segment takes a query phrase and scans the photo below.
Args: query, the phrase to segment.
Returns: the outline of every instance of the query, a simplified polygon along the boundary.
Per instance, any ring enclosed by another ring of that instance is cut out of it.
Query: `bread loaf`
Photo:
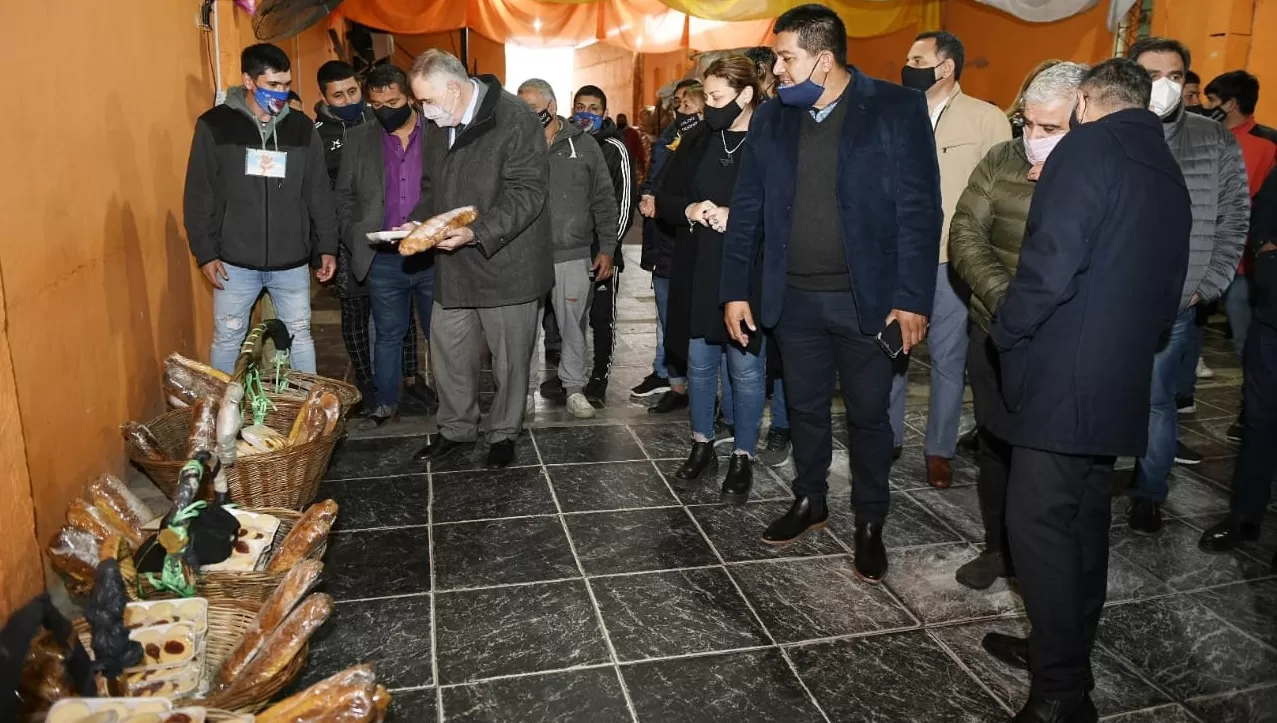
[[[267,567],[267,572],[282,572],[308,557],[325,542],[338,513],[338,506],[336,502],[329,499],[314,504],[304,513],[284,539]]]
[[[317,583],[323,568],[322,563],[307,560],[295,565],[283,578],[278,586],[264,604],[253,623],[226,658],[216,676],[216,684],[225,686],[235,679],[259,651],[268,636],[282,623],[297,604]]]
[[[293,445],[306,444],[335,429],[340,413],[340,402],[336,393],[326,386],[316,384],[309,392],[296,418],[289,436],[289,442]]]
[[[90,482],[86,487],[86,496],[93,506],[105,514],[108,521],[122,530],[131,546],[136,549],[144,542],[146,535],[144,528],[154,517],[153,512],[120,480],[107,473]]]
[[[224,387],[230,380],[230,376],[209,366],[193,361],[175,353],[168,356],[164,364],[163,386],[167,395],[188,405],[192,405],[200,398],[206,396],[220,398],[224,391]]]
[[[428,219],[410,232],[408,236],[399,242],[399,254],[406,256],[432,249],[452,231],[471,224],[478,218],[477,209],[471,205],[451,210]]]
[[[100,553],[100,541],[89,532],[70,526],[62,527],[48,548],[51,564],[60,572],[80,586],[93,586]]]
[[[373,699],[376,711],[375,722],[380,723],[387,717],[392,700],[392,696],[389,691],[385,686],[379,684],[374,687]]]
[[[120,426],[121,433],[126,442],[145,459],[155,461],[165,461],[169,458],[158,441],[148,427],[142,424],[130,421]]]
[[[280,702],[257,715],[257,723],[327,723],[333,719],[327,717],[334,712],[339,701],[352,691],[372,691],[376,699],[375,676],[371,664],[360,664],[342,671]]]
[[[207,453],[215,456],[217,451],[217,411],[218,397],[206,396],[201,398],[194,402],[190,435],[188,439],[187,454],[187,459],[194,459],[201,453]]]
[[[89,533],[100,543],[113,534],[123,534],[124,530],[118,529],[109,521],[104,513],[82,498],[76,498],[71,501],[66,514],[66,521],[71,526]]]
[[[266,639],[257,653],[248,664],[230,683],[232,689],[250,688],[263,684],[281,672],[294,658],[316,630],[325,623],[333,611],[334,602],[331,596],[320,592],[311,595],[293,610],[284,621]]]

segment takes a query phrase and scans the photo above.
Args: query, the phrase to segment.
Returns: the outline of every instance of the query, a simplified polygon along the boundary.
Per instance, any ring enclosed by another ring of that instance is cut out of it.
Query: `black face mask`
[[[412,113],[412,109],[411,105],[405,104],[404,106],[396,108],[387,106],[383,106],[374,110],[375,115],[387,133],[393,133],[405,125],[408,121]]]
[[[730,101],[722,109],[707,105],[704,110],[705,122],[711,130],[716,131],[727,130],[743,111],[742,106],[737,101],[740,94]]]
[[[938,82],[935,72],[937,67],[923,68],[918,68],[906,65],[901,68],[901,84],[906,87],[925,92]]]
[[[543,128],[548,128],[555,116],[547,109],[543,109],[537,113],[540,122]]]
[[[1227,119],[1228,115],[1227,111],[1224,110],[1221,105],[1217,105],[1209,109],[1203,109],[1202,114],[1206,117],[1221,123]]]
[[[680,133],[685,133],[689,131],[701,122],[700,118],[692,114],[685,114],[676,112],[675,117],[675,122]]]

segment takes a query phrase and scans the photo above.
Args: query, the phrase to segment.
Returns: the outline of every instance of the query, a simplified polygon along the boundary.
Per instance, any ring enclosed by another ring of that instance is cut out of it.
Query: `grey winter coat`
[[[470,226],[475,236],[475,244],[436,255],[435,301],[445,308],[486,308],[520,304],[541,299],[553,285],[550,215],[545,212],[549,174],[544,128],[525,102],[505,90],[493,75],[477,76],[478,96],[472,121],[459,131],[450,149],[453,130],[426,123],[421,199],[410,217],[417,222],[460,206],[475,205],[479,218]]]
[[[1232,133],[1213,120],[1185,111],[1180,107],[1175,118],[1163,122],[1164,137],[1184,176],[1192,203],[1192,226],[1188,269],[1180,304],[1181,310],[1188,307],[1194,292],[1202,304],[1219,299],[1235,277],[1248,231],[1250,206],[1247,176],[1240,147]]]
[[[617,206],[610,173],[598,141],[564,118],[556,118],[559,128],[549,149],[549,189],[548,206],[553,234],[553,258],[556,263],[591,257],[591,247],[595,238],[612,239],[617,237]]]

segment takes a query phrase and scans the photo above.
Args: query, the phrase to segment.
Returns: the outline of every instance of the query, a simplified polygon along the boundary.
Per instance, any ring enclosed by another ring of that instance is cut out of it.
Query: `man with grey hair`
[[[430,337],[432,368],[439,392],[438,433],[414,458],[435,461],[473,443],[478,436],[480,416],[478,400],[482,346],[491,350],[496,394],[485,425],[490,446],[486,461],[489,467],[507,467],[514,459],[514,442],[522,431],[530,358],[535,337],[539,304],[553,283],[550,218],[545,209],[549,174],[543,128],[524,102],[504,90],[496,76],[469,77],[459,59],[434,48],[416,58],[408,77],[427,121],[421,196],[405,227],[460,206],[475,206],[479,218],[469,226],[453,230],[437,245],[436,278]]]
[[[989,419],[990,431],[1013,446],[1006,513],[1010,550],[1032,631],[1025,656],[1032,675],[1029,699],[1014,719],[1018,723],[1091,723],[1099,719],[1089,691],[1094,684],[1089,661],[1106,596],[1111,509],[1111,478],[1116,457],[1142,454],[1148,440],[1149,389],[1159,338],[1175,318],[1186,273],[1193,220],[1184,176],[1164,140],[1161,120],[1147,109],[1153,83],[1147,71],[1131,60],[1116,57],[1091,69],[1080,86],[1075,114],[1082,124],[1068,133],[1046,160],[1033,194],[1016,271],[994,312],[989,335],[999,354],[1002,395],[1009,413]]]
[[[580,127],[559,116],[553,90],[545,80],[531,79],[519,86],[518,95],[537,116],[544,130],[544,138],[549,151],[549,193],[547,205],[553,236],[554,286],[550,295],[561,338],[561,352],[557,375],[565,390],[568,410],[577,418],[592,418],[596,411],[584,394],[588,377],[585,333],[591,301],[593,256],[591,247],[595,238],[610,239],[617,237],[618,216],[611,175],[598,142]]]
[[[980,472],[977,487],[985,533],[985,551],[957,569],[956,580],[968,588],[984,590],[999,578],[1013,576],[1005,523],[1006,494],[1010,467],[1010,446],[988,429],[994,418],[1009,414],[1001,394],[997,368],[997,353],[988,335],[994,310],[999,307],[1016,272],[1027,216],[1037,180],[1050,153],[1070,129],[1070,119],[1079,86],[1088,69],[1086,65],[1064,62],[1041,72],[1030,85],[1023,97],[1024,136],[995,145],[975,168],[956,206],[949,237],[949,260],[956,274],[970,290],[970,345],[967,357],[967,377],[971,386],[978,434],[977,457]]]

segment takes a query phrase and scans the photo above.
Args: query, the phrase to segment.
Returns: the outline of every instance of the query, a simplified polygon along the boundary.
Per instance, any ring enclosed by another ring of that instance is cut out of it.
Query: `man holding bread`
[[[449,53],[432,48],[416,58],[408,78],[426,121],[421,196],[403,229],[461,207],[473,206],[478,216],[468,225],[452,227],[434,246],[436,257],[434,306],[430,326],[431,363],[439,397],[438,434],[414,457],[420,461],[437,460],[475,442],[479,431],[479,379],[483,344],[491,350],[496,394],[485,426],[490,447],[486,464],[502,468],[514,460],[514,443],[522,428],[530,359],[538,323],[538,301],[546,296],[554,280],[549,214],[543,213],[547,195],[548,169],[543,128],[534,113],[493,76],[469,77],[463,64]]]

